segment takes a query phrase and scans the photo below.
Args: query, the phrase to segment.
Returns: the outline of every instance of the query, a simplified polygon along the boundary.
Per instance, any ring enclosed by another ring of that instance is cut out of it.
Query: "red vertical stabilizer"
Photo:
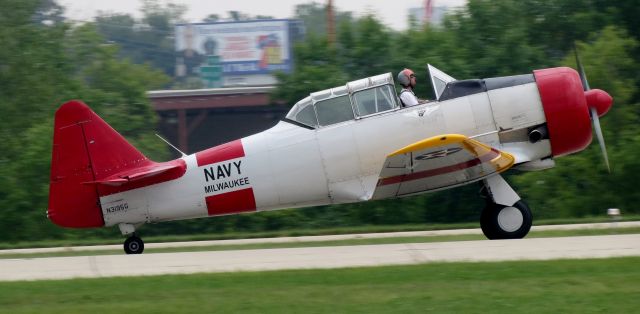
[[[104,225],[102,213],[99,201],[99,186],[95,184],[87,184],[121,171],[147,165],[151,162],[88,107],[83,102],[74,100],[63,104],[57,111],[55,115],[48,214],[49,219],[60,226],[80,228],[99,227]]]

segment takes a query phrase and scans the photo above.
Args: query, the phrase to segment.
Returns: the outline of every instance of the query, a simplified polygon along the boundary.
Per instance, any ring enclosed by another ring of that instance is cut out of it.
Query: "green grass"
[[[163,248],[145,249],[145,253],[189,252],[200,251],[246,250],[253,249],[290,248],[303,247],[341,246],[354,245],[390,244],[405,243],[423,243],[442,242],[459,241],[482,240],[487,239],[482,235],[475,235],[470,235],[419,236],[387,238],[357,239],[306,242],[272,243],[239,244],[231,245],[223,245],[197,246],[174,248]],[[640,233],[640,227],[631,227],[627,228],[603,229],[561,230],[539,231],[533,231],[528,234],[527,238],[582,236],[618,234],[636,234]],[[17,258],[29,258],[48,257],[71,256],[106,255],[113,254],[124,254],[122,249],[115,250],[75,251],[68,252],[0,254],[0,259]]]
[[[439,263],[405,266],[311,270],[157,276],[0,283],[0,313],[635,313],[640,309],[640,257],[626,258],[580,260],[502,262],[496,263]]]

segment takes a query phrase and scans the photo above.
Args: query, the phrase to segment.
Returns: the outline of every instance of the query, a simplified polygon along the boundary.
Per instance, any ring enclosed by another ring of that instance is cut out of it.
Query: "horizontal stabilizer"
[[[151,180],[152,177],[156,177],[169,172],[175,171],[184,172],[186,168],[186,164],[182,159],[172,161],[163,163],[156,163],[141,167],[123,171],[102,179],[86,182],[83,184],[97,184],[113,186],[119,186],[145,179]]]

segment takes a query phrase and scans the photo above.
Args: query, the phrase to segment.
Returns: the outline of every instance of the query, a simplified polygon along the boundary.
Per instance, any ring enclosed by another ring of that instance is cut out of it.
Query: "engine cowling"
[[[545,114],[553,156],[562,156],[577,152],[586,148],[592,140],[591,121],[589,110],[590,106],[596,108],[599,117],[607,113],[613,101],[610,95],[604,91],[596,89],[585,92],[578,72],[568,67],[560,67],[533,71]]]

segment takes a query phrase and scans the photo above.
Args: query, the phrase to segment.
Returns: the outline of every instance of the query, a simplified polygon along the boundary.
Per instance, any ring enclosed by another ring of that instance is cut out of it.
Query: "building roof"
[[[177,97],[186,96],[197,96],[220,95],[247,94],[252,94],[269,93],[275,89],[275,86],[260,86],[256,87],[239,87],[217,88],[186,90],[166,90],[148,91],[147,96],[152,99],[157,98]]]

